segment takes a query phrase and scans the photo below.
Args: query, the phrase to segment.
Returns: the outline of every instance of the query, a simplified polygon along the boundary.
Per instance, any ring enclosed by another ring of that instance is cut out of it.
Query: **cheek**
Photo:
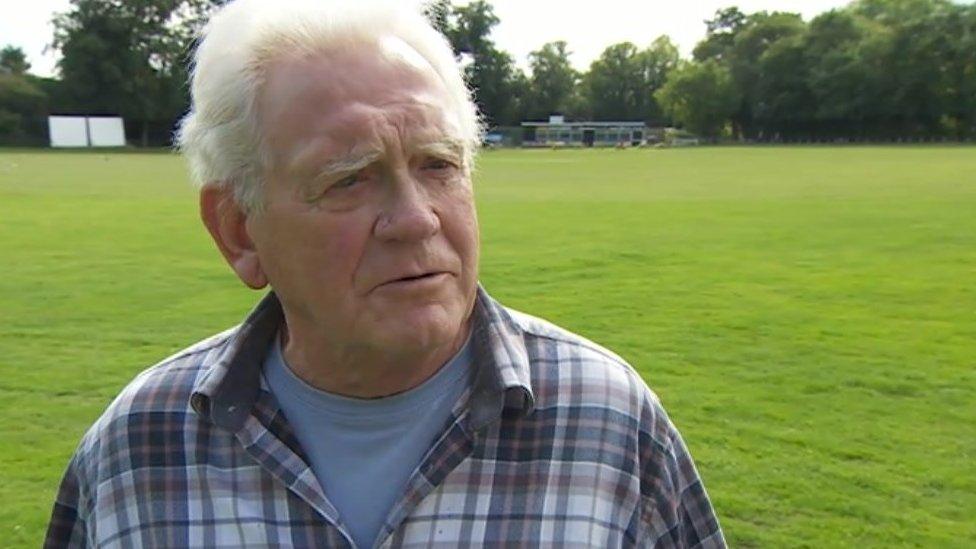
[[[475,270],[479,249],[479,232],[476,212],[470,195],[459,197],[451,203],[447,217],[443,220],[448,238],[456,251],[466,263],[464,266],[469,272]]]
[[[320,212],[305,212],[291,211],[281,215],[266,236],[266,246],[270,270],[280,273],[280,278],[289,278],[289,285],[308,288],[302,292],[318,293],[321,288],[348,288],[367,242],[371,228],[367,219],[354,213],[339,214]]]
[[[319,252],[326,262],[331,262],[342,268],[333,270],[343,271],[344,275],[351,276],[361,259],[368,242],[371,229],[370,223],[365,220],[352,218],[323,224],[321,228],[323,232],[320,240],[322,248]]]

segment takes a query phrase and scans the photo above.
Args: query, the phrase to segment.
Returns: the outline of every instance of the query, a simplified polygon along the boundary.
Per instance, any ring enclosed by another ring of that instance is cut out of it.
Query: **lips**
[[[421,286],[428,284],[439,282],[444,277],[448,276],[450,273],[446,271],[429,271],[416,274],[406,275],[391,279],[379,285],[378,288],[391,287],[404,287]]]
[[[439,272],[427,272],[429,273],[424,273],[417,275],[402,277],[393,281],[396,282],[411,281],[418,280],[440,274]]]

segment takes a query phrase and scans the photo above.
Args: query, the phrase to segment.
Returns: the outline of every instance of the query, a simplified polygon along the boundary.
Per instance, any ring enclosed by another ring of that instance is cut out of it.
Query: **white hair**
[[[430,64],[448,91],[452,102],[444,108],[456,113],[465,145],[465,169],[469,170],[482,139],[483,129],[474,103],[449,44],[427,21],[417,3],[391,0],[236,0],[217,10],[204,28],[194,56],[191,90],[191,109],[181,122],[175,141],[188,160],[192,177],[197,185],[227,185],[233,188],[235,200],[245,209],[261,209],[261,178],[270,160],[258,125],[257,100],[270,64],[285,55],[325,53],[341,46],[372,43],[382,36],[393,36],[405,42]]]

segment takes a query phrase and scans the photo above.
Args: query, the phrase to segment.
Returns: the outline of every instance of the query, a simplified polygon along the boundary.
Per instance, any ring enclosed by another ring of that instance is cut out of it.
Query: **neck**
[[[281,333],[282,353],[289,367],[298,377],[315,388],[339,395],[357,398],[380,398],[409,390],[421,384],[432,376],[458,352],[468,338],[470,327],[470,318],[460,328],[455,336],[444,343],[421,349],[399,350],[386,349],[364,345],[345,345],[337,344],[320,335],[308,336],[319,331],[307,331],[284,324]]]

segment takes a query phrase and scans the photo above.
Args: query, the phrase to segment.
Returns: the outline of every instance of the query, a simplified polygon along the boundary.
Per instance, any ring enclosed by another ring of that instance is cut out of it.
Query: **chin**
[[[441,306],[428,306],[398,314],[387,316],[377,329],[377,335],[384,346],[389,349],[401,349],[405,351],[420,351],[433,347],[449,344],[455,339],[465,320],[462,314],[446,310]]]

